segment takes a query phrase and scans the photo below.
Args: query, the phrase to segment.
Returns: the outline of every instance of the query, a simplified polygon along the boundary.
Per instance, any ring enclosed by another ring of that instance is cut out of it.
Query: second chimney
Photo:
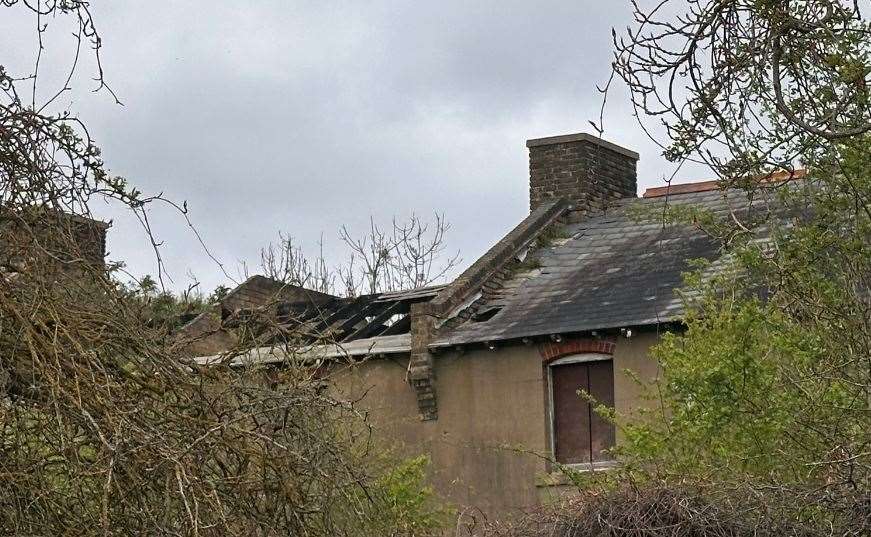
[[[589,214],[603,211],[614,200],[637,196],[636,164],[639,157],[637,153],[586,133],[564,135],[528,140],[530,176],[530,211],[534,210],[541,204],[552,198],[565,198],[573,205],[572,220],[579,220]]]

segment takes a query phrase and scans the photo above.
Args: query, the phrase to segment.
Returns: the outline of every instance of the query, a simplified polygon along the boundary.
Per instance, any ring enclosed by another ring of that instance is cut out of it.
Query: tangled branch
[[[702,161],[727,178],[752,175],[777,167],[787,167],[812,146],[855,137],[871,130],[871,67],[868,63],[870,27],[856,3],[839,0],[761,1],[690,0],[677,8],[674,1],[662,0],[651,10],[643,10],[633,0],[635,25],[622,36],[614,35],[615,50],[614,71],[628,84],[638,120],[656,119],[665,130],[665,141],[659,142],[668,158],[676,162],[686,159]]]
[[[113,267],[104,263],[106,225],[93,219],[93,203],[110,201],[139,217],[148,231],[147,206],[163,198],[145,196],[122,178],[110,175],[84,123],[68,111],[50,112],[58,94],[67,91],[73,74],[46,102],[37,102],[39,59],[32,74],[18,78],[0,68],[0,479],[0,532],[19,535],[366,535],[376,532],[402,534],[415,525],[401,524],[385,483],[372,463],[369,426],[352,402],[336,400],[324,392],[324,370],[300,358],[289,345],[284,368],[200,367],[183,357],[162,323],[153,323],[138,300],[115,279]],[[1,1],[0,7],[21,7],[37,18],[39,58],[47,20],[67,17],[78,24],[75,70],[82,42],[89,43],[97,59],[98,91],[108,91],[99,62],[100,38],[84,0]],[[241,320],[236,330],[260,333],[269,316]],[[238,346],[228,351],[228,359],[247,350],[255,338],[241,338]]]

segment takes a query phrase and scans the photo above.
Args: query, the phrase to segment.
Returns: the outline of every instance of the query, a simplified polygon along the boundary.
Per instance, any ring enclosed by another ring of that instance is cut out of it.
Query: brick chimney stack
[[[573,134],[528,140],[526,144],[529,149],[530,183],[530,212],[551,198],[564,198],[571,202],[574,208],[572,220],[579,220],[589,213],[603,211],[613,200],[637,196],[636,164],[639,157],[637,153],[586,133]]]

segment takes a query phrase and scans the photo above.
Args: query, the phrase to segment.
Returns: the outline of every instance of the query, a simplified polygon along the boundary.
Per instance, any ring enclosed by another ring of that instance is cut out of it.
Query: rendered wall
[[[654,332],[639,333],[630,339],[620,338],[614,352],[615,409],[621,415],[631,417],[641,408],[655,403],[645,396],[643,388],[636,379],[649,382],[659,377],[659,364],[648,355],[649,349],[659,340],[659,336]],[[617,430],[617,443],[621,441],[621,432]],[[627,374],[624,370],[629,370],[633,374]]]
[[[461,509],[468,507],[479,509],[490,518],[533,506],[565,492],[564,488],[548,486],[546,458],[549,453],[544,365],[537,346],[516,345],[495,350],[471,350],[461,354],[454,352],[437,354],[434,361],[438,396],[438,420],[420,422],[415,394],[406,381],[407,359],[375,359],[333,374],[333,388],[343,397],[362,397],[361,406],[368,411],[382,445],[396,447],[403,455],[429,454],[432,460],[431,477],[436,490],[446,499]],[[639,385],[622,371],[630,368],[642,378],[653,378],[657,371],[656,364],[646,356],[648,348],[658,337],[654,334],[640,334],[630,339],[620,338],[614,350],[615,404],[619,412],[630,412],[643,403]]]

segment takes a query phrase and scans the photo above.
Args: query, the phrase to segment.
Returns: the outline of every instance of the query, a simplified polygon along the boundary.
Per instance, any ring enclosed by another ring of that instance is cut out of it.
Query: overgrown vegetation
[[[124,179],[109,174],[83,122],[67,110],[53,111],[59,96],[69,91],[78,64],[58,91],[38,91],[42,80],[38,68],[20,77],[0,70],[0,407],[0,533],[15,535],[296,535],[303,536],[424,535],[434,532],[440,523],[434,497],[423,481],[425,461],[415,460],[390,472],[375,464],[368,423],[351,402],[334,399],[324,392],[321,374],[288,350],[286,369],[203,367],[181,357],[166,334],[181,313],[192,312],[206,301],[195,296],[181,301],[160,291],[149,279],[133,287],[121,285],[103,265],[99,226],[90,217],[93,203],[109,202],[133,212],[149,230],[147,206],[171,201],[144,195]],[[25,2],[1,1],[2,8],[28,10],[37,20],[34,44],[41,56],[43,33],[64,22],[73,24],[77,59],[90,51],[97,62],[97,89],[112,96],[99,65],[100,38],[87,2],[80,0]],[[241,345],[226,352],[227,360],[247,350]],[[53,95],[40,103],[38,95]]]
[[[454,511],[443,504],[432,487],[428,485],[426,472],[430,463],[429,456],[421,455],[401,462],[386,471],[375,483],[372,493],[382,499],[376,505],[380,510],[371,517],[378,521],[372,534],[389,536],[438,534],[447,527],[454,517]]]
[[[775,513],[762,513],[755,509],[752,498],[730,497],[719,494],[720,491],[679,484],[670,484],[666,486],[642,487],[627,486],[608,490],[606,494],[596,490],[585,490],[560,505],[545,507],[513,521],[502,523],[490,528],[488,534],[497,537],[513,537],[519,535],[530,537],[638,537],[658,536],[765,537],[809,537],[816,535],[797,525],[791,524]]]

